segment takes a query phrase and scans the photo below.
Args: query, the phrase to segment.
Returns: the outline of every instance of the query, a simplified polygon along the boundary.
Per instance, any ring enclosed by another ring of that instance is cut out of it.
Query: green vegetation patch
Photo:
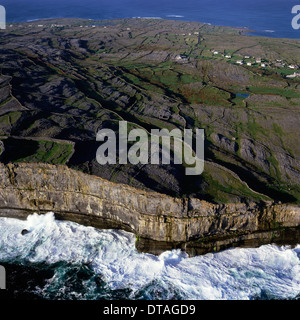
[[[300,98],[300,92],[298,91],[286,89],[278,88],[259,87],[250,87],[249,90],[250,92],[258,94],[281,95],[280,96],[288,98]]]
[[[252,191],[244,184],[239,181],[235,178],[224,171],[218,168],[214,167],[213,169],[214,171],[205,172],[201,175],[206,184],[204,191],[207,195],[212,196],[212,201],[218,203],[240,202],[240,197],[246,196],[249,199],[256,201],[263,200],[267,200],[267,197],[259,194]]]
[[[3,157],[3,162],[14,162],[37,163],[60,164],[66,164],[73,151],[73,146],[69,143],[62,143],[54,141],[44,141],[26,140],[9,138],[3,140],[5,147],[5,151]]]

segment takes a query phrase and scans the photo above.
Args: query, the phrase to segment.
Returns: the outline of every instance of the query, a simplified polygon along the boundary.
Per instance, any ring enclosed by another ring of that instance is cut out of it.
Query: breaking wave
[[[211,300],[224,299],[228,300],[269,299],[296,299],[300,292],[300,245],[295,248],[267,245],[253,249],[237,248],[190,258],[187,254],[179,250],[167,251],[159,256],[138,252],[135,248],[135,235],[121,230],[100,230],[71,222],[55,220],[53,212],[42,215],[33,214],[24,221],[8,218],[0,218],[0,263],[7,267],[7,278],[11,277],[9,271],[13,269],[11,278],[15,291],[34,295],[44,299],[182,299]],[[19,278],[22,278],[23,287],[18,287]],[[24,278],[29,279],[24,286]]]

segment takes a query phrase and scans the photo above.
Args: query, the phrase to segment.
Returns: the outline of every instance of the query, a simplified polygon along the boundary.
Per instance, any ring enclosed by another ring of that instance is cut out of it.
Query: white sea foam
[[[159,283],[163,286],[167,284],[180,291],[185,299],[250,299],[264,292],[275,298],[293,298],[300,293],[300,245],[293,249],[286,247],[278,247],[274,245],[267,245],[254,249],[233,249],[191,258],[179,250],[168,251],[158,256],[137,252],[135,248],[135,235],[124,231],[110,230],[98,230],[94,228],[82,226],[71,222],[56,221],[52,212],[44,215],[31,214],[26,221],[4,218],[0,218],[0,261],[7,262],[16,260],[30,262],[45,262],[50,264],[62,261],[87,264],[91,265],[95,273],[101,274],[111,289],[131,288],[133,293],[153,282]],[[30,232],[22,236],[22,229],[26,229]]]
[[[181,15],[176,15],[172,14],[170,15],[166,15],[166,17],[180,18],[183,18],[185,16]]]

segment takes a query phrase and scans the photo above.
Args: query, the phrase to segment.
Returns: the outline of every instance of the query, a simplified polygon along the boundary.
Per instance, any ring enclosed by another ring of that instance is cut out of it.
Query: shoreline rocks
[[[28,215],[36,212],[40,214],[53,211],[57,219],[68,220],[98,228],[111,229],[122,229],[136,234],[137,238],[136,246],[138,250],[157,254],[168,249],[179,248],[188,252],[192,255],[216,250],[245,243],[270,243],[276,239],[287,238],[287,230],[295,230],[293,240],[300,239],[298,228],[300,224],[300,206],[289,204],[276,204],[272,202],[215,204],[197,199],[181,198],[174,198],[158,193],[142,191],[126,185],[113,183],[101,178],[70,169],[66,166],[42,164],[0,164],[0,216],[26,219]]]

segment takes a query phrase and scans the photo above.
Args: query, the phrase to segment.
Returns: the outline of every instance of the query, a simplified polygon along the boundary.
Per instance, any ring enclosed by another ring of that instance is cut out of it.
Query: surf
[[[51,275],[49,279],[45,279],[43,286],[36,286],[33,291],[42,299],[97,299],[103,297],[113,298],[116,293],[131,299],[185,299],[208,300],[244,300],[259,299],[264,296],[273,299],[294,299],[300,292],[300,245],[294,248],[271,245],[267,245],[257,248],[237,248],[190,258],[185,252],[179,250],[167,251],[158,256],[138,252],[135,247],[135,235],[124,231],[116,230],[100,230],[90,227],[86,227],[72,222],[55,220],[54,213],[50,212],[44,215],[32,214],[24,221],[7,218],[0,218],[0,263],[37,268],[48,270]],[[70,295],[70,282],[79,281],[78,290],[72,290]],[[86,274],[83,277],[85,285],[78,278],[78,274]],[[28,232],[22,235],[24,228]],[[70,272],[74,278],[70,279]]]

